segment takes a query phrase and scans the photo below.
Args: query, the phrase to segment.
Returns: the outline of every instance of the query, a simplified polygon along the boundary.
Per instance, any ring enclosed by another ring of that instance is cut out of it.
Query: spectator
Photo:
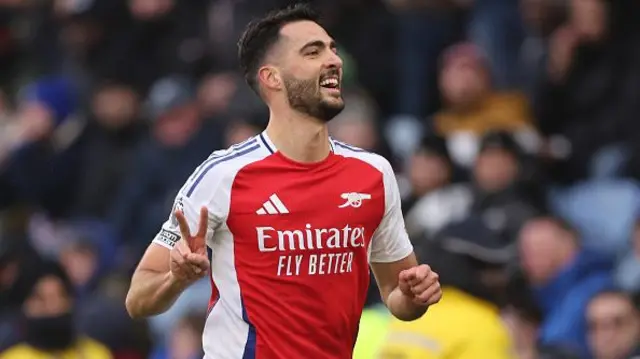
[[[423,138],[418,149],[414,152],[410,158],[407,170],[410,187],[410,191],[408,195],[403,198],[403,213],[408,213],[411,208],[424,196],[449,184],[453,181],[454,169],[445,141],[441,136],[431,135]]]
[[[23,236],[11,235],[6,232],[0,236],[0,353],[4,350],[22,340],[23,333],[20,329],[20,308],[29,293],[32,279],[41,268],[41,259]]]
[[[637,220],[634,227],[629,250],[625,251],[616,268],[615,277],[617,285],[629,292],[636,293],[640,293],[640,220]]]
[[[10,139],[11,143],[7,148],[12,152],[5,164],[0,176],[6,176],[6,182],[9,187],[3,190],[14,192],[16,199],[36,205],[44,209],[51,216],[58,218],[68,214],[75,195],[75,188],[79,175],[83,142],[80,135],[85,124],[76,116],[78,109],[78,100],[75,87],[69,79],[64,77],[44,77],[27,87],[16,115],[16,127]]]
[[[473,163],[477,152],[479,139],[490,131],[506,131],[529,138],[533,135],[533,124],[529,107],[526,99],[523,95],[518,93],[498,92],[492,88],[486,60],[480,49],[473,45],[464,43],[453,46],[442,55],[442,66],[440,74],[440,87],[444,102],[443,109],[436,113],[433,118],[433,125],[436,132],[445,137],[450,143],[453,158],[456,163],[467,168]]]
[[[518,49],[522,40],[522,24],[518,16],[518,2],[501,0],[484,1],[400,0],[384,0],[396,14],[398,50],[396,64],[396,75],[400,80],[397,93],[400,114],[419,116],[426,110],[429,114],[435,107],[434,91],[430,88],[437,66],[436,57],[444,47],[460,38],[468,38],[486,52],[493,82],[502,89],[514,86],[517,81],[517,63]]]
[[[548,55],[543,73],[538,75],[539,80],[535,101],[535,116],[539,129],[547,139],[547,152],[553,163],[551,172],[557,182],[570,183],[592,176],[592,163],[600,151],[610,146],[618,147],[622,142],[635,143],[637,102],[639,75],[637,65],[640,56],[637,23],[638,7],[633,5],[633,1],[573,0],[569,3],[569,17],[565,24],[554,31],[549,40]],[[624,154],[624,150],[608,160],[615,163],[609,171],[611,175],[619,173]]]
[[[594,359],[632,359],[640,355],[640,312],[630,295],[621,291],[612,290],[601,292],[591,299],[587,308],[587,318],[589,343]]]
[[[511,279],[507,291],[507,304],[503,311],[502,317],[510,332],[514,345],[514,350],[518,359],[581,359],[580,354],[560,345],[540,345],[539,340],[540,329],[543,321],[543,317],[541,312],[533,300],[529,286],[523,274],[519,271],[512,273]]]
[[[106,82],[97,87],[91,101],[91,121],[85,136],[88,143],[83,161],[83,169],[78,190],[78,198],[74,206],[74,214],[83,217],[104,218],[116,195],[118,189],[126,178],[131,165],[131,159],[147,128],[141,119],[139,94],[130,86],[120,82]]]
[[[53,262],[48,262],[31,283],[28,296],[22,307],[22,312],[26,331],[23,343],[12,347],[0,354],[0,358],[4,359],[41,358],[48,358],[59,355],[65,358],[109,359],[112,357],[108,349],[101,344],[91,339],[77,335],[73,317],[73,289],[69,279],[60,266]]]
[[[380,135],[377,122],[378,120],[378,112],[376,107],[369,96],[361,90],[352,90],[344,94],[345,102],[345,109],[331,121],[330,126],[331,135],[337,140],[343,142],[383,155],[393,163],[391,152],[383,136]]]
[[[389,358],[403,357],[407,359],[482,358],[501,359],[511,358],[512,345],[506,328],[499,315],[499,306],[504,303],[508,278],[505,270],[507,263],[513,258],[508,253],[514,253],[489,231],[474,227],[450,237],[443,233],[439,241],[425,246],[420,250],[421,260],[427,263],[440,275],[440,281],[443,288],[443,301],[429,309],[429,314],[413,322],[404,322],[391,318],[387,338],[380,351],[382,357]]]
[[[87,239],[81,238],[76,239],[69,239],[61,249],[59,257],[60,264],[63,266],[75,290],[74,294],[81,300],[95,289],[99,281],[102,268],[100,268],[100,258],[98,254],[96,246]]]
[[[227,124],[225,134],[225,144],[228,147],[235,144],[243,142],[260,133],[266,128],[266,120],[268,115],[261,113],[255,114],[257,115],[234,118]]]
[[[201,358],[203,355],[200,337],[204,329],[206,313],[195,312],[197,313],[190,313],[186,316],[180,319],[173,329],[170,337],[170,341],[166,349],[160,348],[150,359],[194,359]]]
[[[581,248],[578,236],[575,231],[559,219],[542,217],[529,221],[523,228],[520,234],[520,254],[524,271],[528,280],[533,287],[533,295],[536,303],[542,311],[544,318],[540,331],[540,342],[545,345],[556,345],[579,351],[582,357],[589,357],[586,335],[587,325],[585,318],[588,302],[596,293],[613,285],[613,281],[610,273],[612,265],[608,258],[597,253]]]
[[[90,297],[86,298],[77,311],[77,320],[79,332],[99,341],[109,348],[113,355],[113,359],[148,359],[152,346],[148,323],[131,319],[126,311],[124,303],[128,286],[127,278],[121,273],[113,272],[103,278],[98,288],[92,292]]]

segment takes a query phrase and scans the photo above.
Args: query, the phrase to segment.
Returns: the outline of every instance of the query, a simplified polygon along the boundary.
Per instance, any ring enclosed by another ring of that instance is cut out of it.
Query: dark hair
[[[608,287],[598,292],[591,297],[589,301],[590,302],[598,298],[605,296],[610,296],[621,297],[629,301],[636,310],[640,310],[638,306],[638,299],[637,294],[631,293],[619,288],[615,287]]]
[[[319,16],[309,5],[301,3],[267,13],[264,17],[252,20],[245,29],[238,42],[238,53],[239,63],[247,84],[258,94],[258,88],[256,79],[258,69],[270,49],[278,40],[280,35],[279,33],[282,27],[289,23],[306,20],[319,23]]]
[[[28,296],[32,295],[37,285],[40,280],[50,276],[57,278],[61,283],[66,293],[65,294],[69,296],[73,296],[75,292],[73,284],[65,269],[57,261],[45,259],[39,265],[37,269],[29,277],[24,280],[28,282],[29,293]]]

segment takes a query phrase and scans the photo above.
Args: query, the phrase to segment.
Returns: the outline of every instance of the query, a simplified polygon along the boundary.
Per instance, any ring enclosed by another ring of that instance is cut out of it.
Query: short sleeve
[[[185,216],[191,231],[197,229],[199,217],[198,212],[194,207],[188,198],[179,193],[176,197],[173,205],[169,214],[169,218],[164,223],[152,242],[158,244],[170,249],[174,247],[177,242],[181,239],[180,228],[175,213],[176,210],[181,210]]]
[[[201,198],[200,199],[187,196],[181,190],[176,197],[170,213],[167,220],[163,223],[159,231],[154,238],[152,242],[170,249],[181,239],[181,235],[178,221],[175,215],[176,210],[182,211],[189,226],[191,233],[195,233],[198,229],[201,207],[206,206],[209,212],[207,238],[207,242],[212,238],[215,229],[219,226],[222,221],[219,208],[220,203],[215,203],[216,197],[213,200]],[[217,199],[219,202],[224,200]]]
[[[385,193],[385,212],[382,220],[373,236],[370,262],[375,263],[386,263],[398,261],[407,257],[413,252],[413,247],[408,236],[405,225],[401,209],[401,202],[398,185],[395,175],[388,161],[384,160],[382,168]]]

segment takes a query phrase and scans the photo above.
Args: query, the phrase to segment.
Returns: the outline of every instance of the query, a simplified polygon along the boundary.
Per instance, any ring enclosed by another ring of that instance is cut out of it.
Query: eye
[[[307,52],[307,55],[312,56],[316,56],[320,54],[319,50],[317,49],[312,49]]]

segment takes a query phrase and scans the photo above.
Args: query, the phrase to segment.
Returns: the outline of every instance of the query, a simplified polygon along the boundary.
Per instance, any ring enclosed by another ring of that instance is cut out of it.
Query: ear
[[[276,91],[281,91],[283,82],[281,76],[281,75],[277,68],[270,66],[264,66],[259,69],[258,74],[258,78],[260,83],[266,88]]]

